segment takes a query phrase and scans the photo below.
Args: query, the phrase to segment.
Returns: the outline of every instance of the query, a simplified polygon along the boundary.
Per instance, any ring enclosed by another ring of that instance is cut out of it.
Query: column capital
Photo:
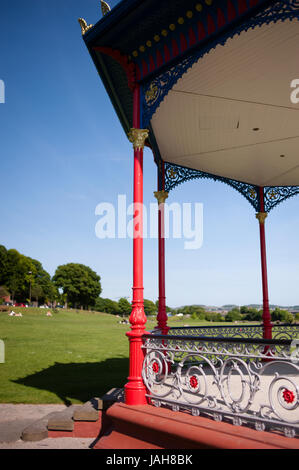
[[[135,149],[143,149],[144,147],[145,140],[147,139],[149,134],[149,130],[147,129],[143,129],[131,128],[128,134],[129,141],[133,143],[134,150]]]
[[[256,212],[256,217],[259,221],[260,224],[264,224],[266,218],[268,214],[266,213],[268,212],[258,212],[257,214]]]
[[[158,202],[158,204],[165,203],[165,201],[168,197],[168,192],[164,190],[162,190],[154,192],[154,195]]]

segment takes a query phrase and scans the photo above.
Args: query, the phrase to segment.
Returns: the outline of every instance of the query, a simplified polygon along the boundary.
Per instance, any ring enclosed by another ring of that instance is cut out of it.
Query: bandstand
[[[136,443],[142,433],[144,440],[159,448],[175,445],[175,437],[169,440],[171,421],[176,419],[186,447],[221,447],[220,441],[228,439],[232,448],[243,432],[241,447],[250,441],[253,447],[274,446],[299,447],[299,328],[295,325],[272,325],[269,306],[265,233],[265,221],[268,214],[278,204],[299,193],[299,71],[298,66],[299,2],[295,0],[278,1],[274,0],[123,0],[112,9],[102,0],[102,18],[94,26],[79,18],[84,41],[125,132],[133,146],[133,175],[135,218],[133,245],[133,299],[129,333],[130,361],[128,381],[124,388],[124,402],[113,406],[110,413],[116,424],[118,435],[128,435]],[[165,281],[164,203],[170,192],[178,185],[190,180],[205,178],[223,182],[239,192],[251,204],[258,222],[260,242],[263,302],[263,325],[221,327],[171,328],[167,325]],[[143,246],[142,223],[143,181],[143,151],[145,145],[151,148],[157,168],[157,187],[155,193],[159,208],[158,271],[159,305],[156,329],[145,333],[146,318],[143,306]],[[143,416],[151,417],[152,422],[163,419],[168,435],[156,442],[155,428]],[[204,432],[194,429],[195,422],[199,425],[209,422]],[[207,439],[209,432],[221,437]],[[131,425],[118,424],[127,420]]]

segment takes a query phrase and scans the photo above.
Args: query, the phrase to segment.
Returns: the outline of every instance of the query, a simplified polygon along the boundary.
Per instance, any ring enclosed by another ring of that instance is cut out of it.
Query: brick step
[[[113,403],[123,400],[123,389],[118,389],[114,388],[100,398],[93,398],[82,405],[73,405],[60,412],[54,412],[35,422],[24,429],[21,438],[25,441],[38,441],[47,438],[67,437],[96,438],[107,430],[111,424],[105,412]]]

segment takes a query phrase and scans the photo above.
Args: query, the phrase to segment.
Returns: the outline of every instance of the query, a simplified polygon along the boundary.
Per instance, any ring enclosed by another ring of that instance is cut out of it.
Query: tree
[[[57,288],[62,289],[63,293],[67,295],[67,300],[72,306],[76,308],[79,306],[86,308],[90,306],[94,306],[97,299],[102,291],[100,281],[100,276],[89,267],[82,264],[74,263],[69,263],[67,264],[58,266],[52,280]]]
[[[112,314],[119,314],[120,312],[119,306],[118,302],[111,300],[112,299],[98,297],[95,302],[95,306],[94,307],[96,311]]]
[[[205,318],[210,320],[209,321],[215,322],[219,322],[224,321],[224,320],[220,313],[218,312],[212,312]]]
[[[11,249],[7,251],[7,255],[5,265],[4,283],[11,293],[13,299],[21,302],[26,300],[28,298],[29,290],[30,276],[29,272],[34,271],[34,267],[30,259],[25,256],[21,254],[15,249]]]
[[[132,306],[130,302],[125,298],[120,298],[118,302],[119,309],[121,313],[122,316],[129,316],[132,310]]]
[[[153,315],[157,312],[157,308],[154,302],[150,300],[146,299],[144,299],[144,311],[147,316]]]
[[[99,312],[105,312],[105,299],[104,299],[100,297],[98,297],[95,302],[94,309]]]
[[[262,316],[263,312],[264,311],[260,310],[259,311],[255,308],[249,307],[241,307],[240,310],[241,313],[244,314],[244,320],[251,321],[260,321],[262,320]]]
[[[10,295],[10,294],[6,287],[0,285],[0,304],[4,302],[4,299]]]
[[[271,317],[272,321],[277,321],[291,323],[293,322],[294,318],[292,314],[286,310],[280,309],[277,306],[274,311],[271,312]]]
[[[6,273],[7,271],[7,252],[6,248],[2,245],[0,245],[0,285],[5,284],[5,283],[7,279]]]
[[[42,287],[38,284],[34,284],[32,287],[31,291],[31,295],[36,301],[38,305],[39,299],[40,299],[44,297],[44,292]]]
[[[232,321],[230,322],[241,320],[243,317],[238,308],[234,308],[230,311],[229,311],[225,317],[226,322],[227,321]]]
[[[50,275],[43,269],[42,265],[39,261],[29,258],[33,266],[32,276],[31,280],[32,288],[33,290],[35,285],[39,286],[39,293],[38,297],[40,301],[45,302],[43,303],[53,302],[58,299],[58,290],[52,281]],[[32,290],[32,296],[36,298],[33,294]]]

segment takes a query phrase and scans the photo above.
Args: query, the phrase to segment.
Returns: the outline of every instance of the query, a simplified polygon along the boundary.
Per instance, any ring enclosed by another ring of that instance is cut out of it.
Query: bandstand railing
[[[281,432],[290,437],[299,437],[299,352],[298,325],[273,325],[273,340],[262,339],[262,329],[259,325],[247,326],[193,327],[171,328],[168,335],[163,335],[157,330],[143,336],[143,346],[145,354],[142,373],[143,380],[147,389],[147,397],[150,403],[156,406],[169,406],[175,411],[189,411],[195,416],[203,415],[218,421],[229,421],[236,425],[245,425],[260,430]]]
[[[205,336],[223,338],[231,337],[236,338],[242,338],[246,339],[251,338],[263,338],[263,324],[254,324],[248,325],[244,325],[206,326],[196,326],[192,327],[188,326],[182,327],[171,327],[169,334],[177,336]],[[299,339],[299,324],[273,324],[272,329],[272,339]],[[153,334],[159,334],[162,330],[156,329],[151,332]]]

